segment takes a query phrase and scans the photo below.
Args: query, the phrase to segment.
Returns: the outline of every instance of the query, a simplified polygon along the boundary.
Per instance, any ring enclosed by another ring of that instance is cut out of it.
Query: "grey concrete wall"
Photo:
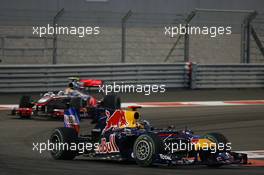
[[[111,63],[120,62],[121,58],[121,32],[120,28],[110,27],[106,27],[101,30],[101,35],[88,36],[81,38],[74,36],[59,35],[58,40],[57,59],[59,63]],[[127,29],[126,48],[127,46],[126,62],[149,63],[158,63],[163,62],[177,38],[166,37],[163,32],[163,28],[144,28],[135,27]],[[210,36],[198,35],[190,35],[190,55],[191,61],[202,63],[240,63],[240,34],[233,34],[228,36],[221,36],[217,38],[211,38]],[[1,55],[2,64],[19,64],[23,63],[28,64],[40,63],[45,64],[50,64],[52,59],[52,50],[46,50],[43,52],[38,50],[34,50],[34,48],[39,48],[52,47],[52,40],[48,39],[45,46],[45,38],[33,39],[24,38],[20,39],[5,38],[5,48],[20,48],[17,50],[5,50],[5,56]],[[182,62],[184,53],[183,44],[184,40],[182,38],[176,48],[167,62]],[[7,30],[9,35],[14,34],[18,35],[19,31],[13,33],[11,29],[20,30],[20,27],[6,27],[0,30]],[[27,30],[19,34],[29,34]]]
[[[259,14],[255,20],[254,20],[252,24],[257,34],[257,35],[262,43],[262,46],[264,46],[264,13],[260,14]],[[251,58],[251,62],[259,63],[263,63],[264,61],[264,55],[261,54],[260,50],[255,41],[252,36],[251,38],[251,43],[250,52],[251,52],[250,56]]]
[[[204,35],[194,35],[190,36],[190,60],[199,63],[211,64],[218,63],[240,63],[240,49],[241,35],[239,34],[233,34],[231,35],[226,35],[220,36],[216,38],[211,38],[210,36]]]
[[[248,9],[263,10],[264,2],[263,0],[219,0],[157,0],[109,0],[105,2],[96,2],[96,0],[22,0],[1,0],[0,10],[11,8],[19,10],[22,9],[48,10],[58,10],[62,8],[72,11],[86,11],[97,10],[110,11],[125,12],[131,9],[137,12],[152,12],[157,13],[161,12],[172,13],[184,13],[189,11],[195,8],[200,8],[223,9]]]
[[[51,48],[52,46],[52,40],[43,38],[32,37],[32,26],[0,26],[0,56],[1,64],[50,64],[51,62],[52,50],[50,49],[43,49],[46,48]],[[4,52],[1,48],[5,47]]]
[[[0,39],[6,36],[28,36],[32,35],[32,25],[51,23],[53,17],[58,9],[65,8],[65,13],[61,20],[62,24],[74,24],[79,25],[81,19],[83,24],[91,24],[91,20],[96,24],[102,24],[102,31],[100,35],[79,38],[74,36],[58,36],[58,63],[103,63],[120,62],[121,58],[121,16],[130,9],[136,12],[153,13],[155,17],[165,16],[163,20],[170,21],[172,18],[163,14],[174,13],[185,14],[196,8],[233,9],[246,9],[263,10],[264,1],[260,0],[224,0],[220,1],[216,0],[119,0],[110,0],[106,2],[94,2],[67,0],[38,0],[24,0],[23,2],[19,0],[2,0],[0,4]],[[126,62],[146,62],[148,63],[163,62],[176,39],[165,37],[163,33],[163,27],[141,27],[147,21],[143,21],[141,24],[127,27],[127,47]],[[231,36],[222,36],[219,38],[212,38],[205,36],[196,35],[190,37],[190,60],[203,63],[238,63],[240,60],[240,45],[241,37],[238,32]],[[45,40],[45,38],[36,39],[24,38],[20,39],[10,38],[5,38],[4,42],[5,51],[0,50],[0,54],[1,64],[36,64],[50,64],[52,61],[52,50],[48,49],[41,50],[36,48],[52,48],[52,39]],[[179,62],[183,61],[183,40],[181,40],[167,62]],[[251,53],[252,62],[263,62],[263,58],[253,40],[251,42]],[[87,19],[93,15],[93,11],[110,11],[117,12],[117,15],[104,15],[100,16],[100,12],[97,12],[97,16],[92,19]],[[258,32],[263,41],[263,29],[260,29]],[[69,22],[66,18],[71,15],[76,17]],[[137,20],[145,16],[141,14]],[[104,25],[107,20],[111,21],[106,25]],[[0,41],[0,48],[4,45]]]
[[[66,36],[62,35],[58,37],[58,63],[103,63],[120,62],[121,58],[121,32],[120,28],[106,27],[108,28],[100,28],[100,35],[94,35],[83,37],[85,38],[80,38],[76,36]]]
[[[88,36],[81,38],[76,36],[58,35],[57,56],[58,63],[106,63],[121,62],[121,31],[120,27],[104,27],[100,29],[100,34]],[[126,48],[127,46],[126,62],[144,62],[148,63],[163,62],[176,39],[174,38],[165,37],[164,34],[163,28],[131,27],[127,29]],[[52,50],[45,50],[44,53],[38,50],[33,49],[47,47],[52,48],[52,39],[48,39],[45,47],[45,38],[10,38],[5,38],[4,48],[16,48],[19,50],[5,50],[4,55],[1,55],[2,64],[19,64],[23,63],[28,64],[41,63],[46,64],[50,64],[52,59]],[[1,36],[31,36],[33,28],[24,26],[6,26],[4,27],[0,27]],[[178,44],[168,61],[169,62],[176,62],[183,61],[183,47],[182,42]]]

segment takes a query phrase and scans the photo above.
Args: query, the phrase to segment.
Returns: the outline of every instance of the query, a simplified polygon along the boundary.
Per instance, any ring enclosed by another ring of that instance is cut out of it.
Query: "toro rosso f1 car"
[[[147,121],[141,119],[138,111],[136,109],[140,106],[130,106],[127,110],[119,109],[113,110],[104,108],[98,109],[96,118],[97,122],[96,126],[92,130],[90,135],[82,135],[80,131],[78,112],[74,108],[70,107],[65,113],[64,120],[65,127],[57,128],[53,131],[49,141],[55,145],[64,145],[63,147],[55,146],[50,150],[51,156],[55,159],[73,159],[77,156],[84,156],[90,159],[126,161],[133,161],[142,166],[149,166],[157,164],[174,165],[205,165],[213,167],[218,167],[222,165],[237,164],[247,164],[247,155],[238,153],[231,151],[229,142],[225,136],[219,133],[210,133],[203,135],[195,135],[192,131],[187,129],[181,130],[176,130],[170,127],[166,129],[159,129],[155,128]],[[185,145],[182,149],[176,146]],[[65,145],[71,146],[76,149],[71,149]],[[75,145],[83,145],[82,147]],[[205,148],[207,144],[207,150]]]
[[[30,96],[22,96],[19,103],[19,107],[12,110],[12,115],[17,115],[23,118],[28,118],[32,116],[46,116],[60,118],[64,118],[64,110],[68,108],[69,103],[75,104],[75,109],[77,109],[79,113],[82,117],[88,117],[93,110],[95,108],[104,106],[105,107],[116,109],[116,108],[120,108],[120,99],[113,94],[105,96],[102,100],[99,101],[95,98],[89,94],[89,88],[96,88],[103,84],[102,80],[88,79],[81,79],[73,77],[74,78],[69,78],[71,82],[69,83],[67,88],[63,91],[59,91],[58,93],[48,92],[43,95],[40,99],[36,101],[32,100]]]

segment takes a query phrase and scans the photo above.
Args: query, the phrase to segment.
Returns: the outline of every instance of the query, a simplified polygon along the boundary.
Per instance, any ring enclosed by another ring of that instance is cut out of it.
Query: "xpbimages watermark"
[[[231,142],[225,143],[206,143],[208,142],[200,143],[195,143],[189,142],[191,143],[182,142],[181,140],[178,142],[166,142],[164,143],[165,147],[165,151],[169,151],[170,153],[174,153],[180,151],[188,151],[197,150],[210,151],[211,153],[215,153],[218,151],[222,151],[226,150],[227,151],[231,151],[232,147],[231,146]]]
[[[112,140],[108,142],[106,142],[105,138],[102,138],[102,140],[100,144],[99,142],[93,143],[89,142],[77,143],[71,142],[73,143],[53,143],[49,141],[51,140],[47,140],[47,142],[40,142],[32,143],[33,149],[32,147],[32,151],[35,151],[40,153],[41,154],[45,151],[63,150],[66,151],[75,151],[81,154],[85,153],[86,152],[94,151],[98,153],[105,153],[110,150],[114,152],[119,152],[119,150],[116,146],[115,140]],[[190,143],[182,142],[181,140],[178,142],[164,142],[164,151],[174,154],[173,153],[184,151],[188,151],[188,152],[196,150],[208,151],[211,153],[215,153],[218,151],[231,151],[232,147],[231,146],[231,142],[225,143]]]
[[[90,151],[98,149],[99,143],[89,143],[91,142],[83,143],[75,143],[73,142],[69,144],[70,143],[53,143],[49,141],[51,140],[47,140],[47,142],[33,142],[32,145],[33,146],[32,151],[36,151],[40,153],[40,154],[44,152],[45,151],[62,150],[64,150],[77,151],[77,152],[82,154],[83,153],[86,151]]]
[[[208,35],[213,38],[224,35],[231,35],[232,33],[232,27],[230,26],[191,26],[189,24],[185,25],[180,24],[177,26],[165,26],[164,29],[164,34],[167,36],[174,37],[179,35],[183,35],[187,34],[192,35]]]
[[[47,26],[33,26],[32,29],[32,34],[41,37],[47,35],[54,35],[52,34],[61,35],[75,35],[81,38],[86,36],[87,35],[96,35],[100,34],[100,27],[98,26],[77,26],[79,27],[73,26],[58,26],[56,23],[54,27],[53,25],[47,24]]]
[[[144,93],[144,95],[149,95],[152,93],[164,93],[166,90],[166,85],[149,85],[145,84],[143,85],[139,84],[133,85],[135,84],[125,84],[122,82],[121,84],[117,84],[115,81],[113,84],[108,84],[100,85],[99,88],[99,92],[102,92],[106,94],[106,95],[110,93]]]

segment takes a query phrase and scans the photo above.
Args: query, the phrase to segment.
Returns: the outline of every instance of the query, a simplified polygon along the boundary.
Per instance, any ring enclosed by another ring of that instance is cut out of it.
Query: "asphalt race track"
[[[172,168],[164,167],[155,167],[145,168],[139,167],[135,164],[104,161],[93,161],[78,157],[73,161],[57,161],[52,159],[47,151],[40,154],[38,151],[32,151],[33,147],[33,142],[46,142],[52,130],[63,125],[62,121],[41,119],[39,118],[30,120],[20,119],[17,117],[8,115],[11,111],[0,111],[0,175],[11,174],[17,174],[21,175],[38,174],[52,175],[59,174],[94,174],[99,175],[111,174],[115,175],[122,174],[129,174],[133,175],[150,174],[156,175],[161,174],[197,174],[195,175],[210,174],[220,175],[227,174],[264,174],[264,167],[246,167],[228,166],[217,169],[210,169],[204,166],[194,167],[176,167]],[[151,122],[154,126],[163,128],[173,124],[176,128],[182,129],[186,127],[193,129],[195,133],[201,134],[214,131],[221,132],[227,136],[232,143],[232,148],[239,151],[254,150],[264,150],[264,105],[252,105],[248,106],[187,107],[175,108],[142,108],[140,111],[143,117]],[[264,89],[256,90],[225,90],[203,91],[172,91],[169,95],[146,97],[142,96],[133,99],[133,95],[124,96],[125,101],[133,102],[140,101],[166,101],[229,100],[251,100],[264,99]],[[1,99],[0,104],[15,103],[19,96],[18,94],[12,96],[4,95],[0,95]],[[88,132],[91,126],[87,120],[81,124],[90,127],[82,128],[84,132]]]

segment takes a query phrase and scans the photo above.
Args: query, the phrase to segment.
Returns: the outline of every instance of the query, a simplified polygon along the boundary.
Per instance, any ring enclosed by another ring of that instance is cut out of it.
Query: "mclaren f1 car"
[[[120,108],[120,98],[113,94],[104,96],[101,100],[97,100],[96,98],[91,95],[91,88],[97,88],[104,83],[102,80],[90,79],[81,79],[72,77],[66,89],[57,93],[52,92],[48,92],[43,95],[37,100],[33,100],[31,96],[22,96],[19,103],[19,107],[12,110],[12,114],[20,116],[22,118],[29,118],[33,116],[40,116],[58,118],[62,118],[62,120],[64,116],[64,112],[68,107],[69,103],[75,104],[75,109],[77,109],[81,117],[88,117],[92,115],[90,115],[94,110],[92,109],[99,107],[105,107],[109,108],[116,109]]]

